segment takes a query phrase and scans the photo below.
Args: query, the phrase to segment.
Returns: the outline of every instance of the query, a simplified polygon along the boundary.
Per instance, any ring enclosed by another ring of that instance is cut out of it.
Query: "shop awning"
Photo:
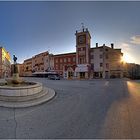
[[[77,66],[75,70],[75,72],[88,72],[88,66],[86,65],[80,65],[82,66]]]

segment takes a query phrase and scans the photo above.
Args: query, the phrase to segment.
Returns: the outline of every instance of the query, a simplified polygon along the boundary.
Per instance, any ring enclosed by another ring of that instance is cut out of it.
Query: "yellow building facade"
[[[9,52],[8,53],[4,47],[0,47],[0,78],[10,77],[11,75],[11,58]]]

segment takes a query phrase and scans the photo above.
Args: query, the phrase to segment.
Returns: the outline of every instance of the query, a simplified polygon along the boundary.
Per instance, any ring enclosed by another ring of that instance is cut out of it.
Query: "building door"
[[[85,72],[80,72],[80,78],[82,78],[80,79],[85,78]]]
[[[74,75],[74,73],[72,67],[70,67],[67,69],[68,73],[68,79],[72,79]]]
[[[107,71],[105,71],[105,78],[108,79],[109,77],[109,72]]]
[[[94,76],[95,78],[99,78],[100,77],[99,72],[94,72]]]
[[[68,73],[68,78],[71,79],[73,78],[73,73],[74,72],[70,71]]]
[[[103,78],[103,74],[104,73],[100,72],[100,78]]]

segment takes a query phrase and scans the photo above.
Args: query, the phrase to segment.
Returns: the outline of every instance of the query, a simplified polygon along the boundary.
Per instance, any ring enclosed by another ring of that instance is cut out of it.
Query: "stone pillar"
[[[85,72],[85,78],[88,79],[88,72]]]
[[[107,78],[106,77],[106,74],[104,70],[102,74],[103,79]]]
[[[79,80],[80,78],[80,73],[78,71],[77,76]]]
[[[14,83],[18,83],[19,77],[18,69],[18,65],[16,64],[14,64],[13,68],[14,66],[14,68],[12,76],[13,78]]]

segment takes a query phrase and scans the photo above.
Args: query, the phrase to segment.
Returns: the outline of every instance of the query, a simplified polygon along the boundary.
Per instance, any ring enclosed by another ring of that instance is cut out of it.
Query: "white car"
[[[48,79],[53,80],[60,80],[60,77],[57,75],[50,75],[49,74]]]

